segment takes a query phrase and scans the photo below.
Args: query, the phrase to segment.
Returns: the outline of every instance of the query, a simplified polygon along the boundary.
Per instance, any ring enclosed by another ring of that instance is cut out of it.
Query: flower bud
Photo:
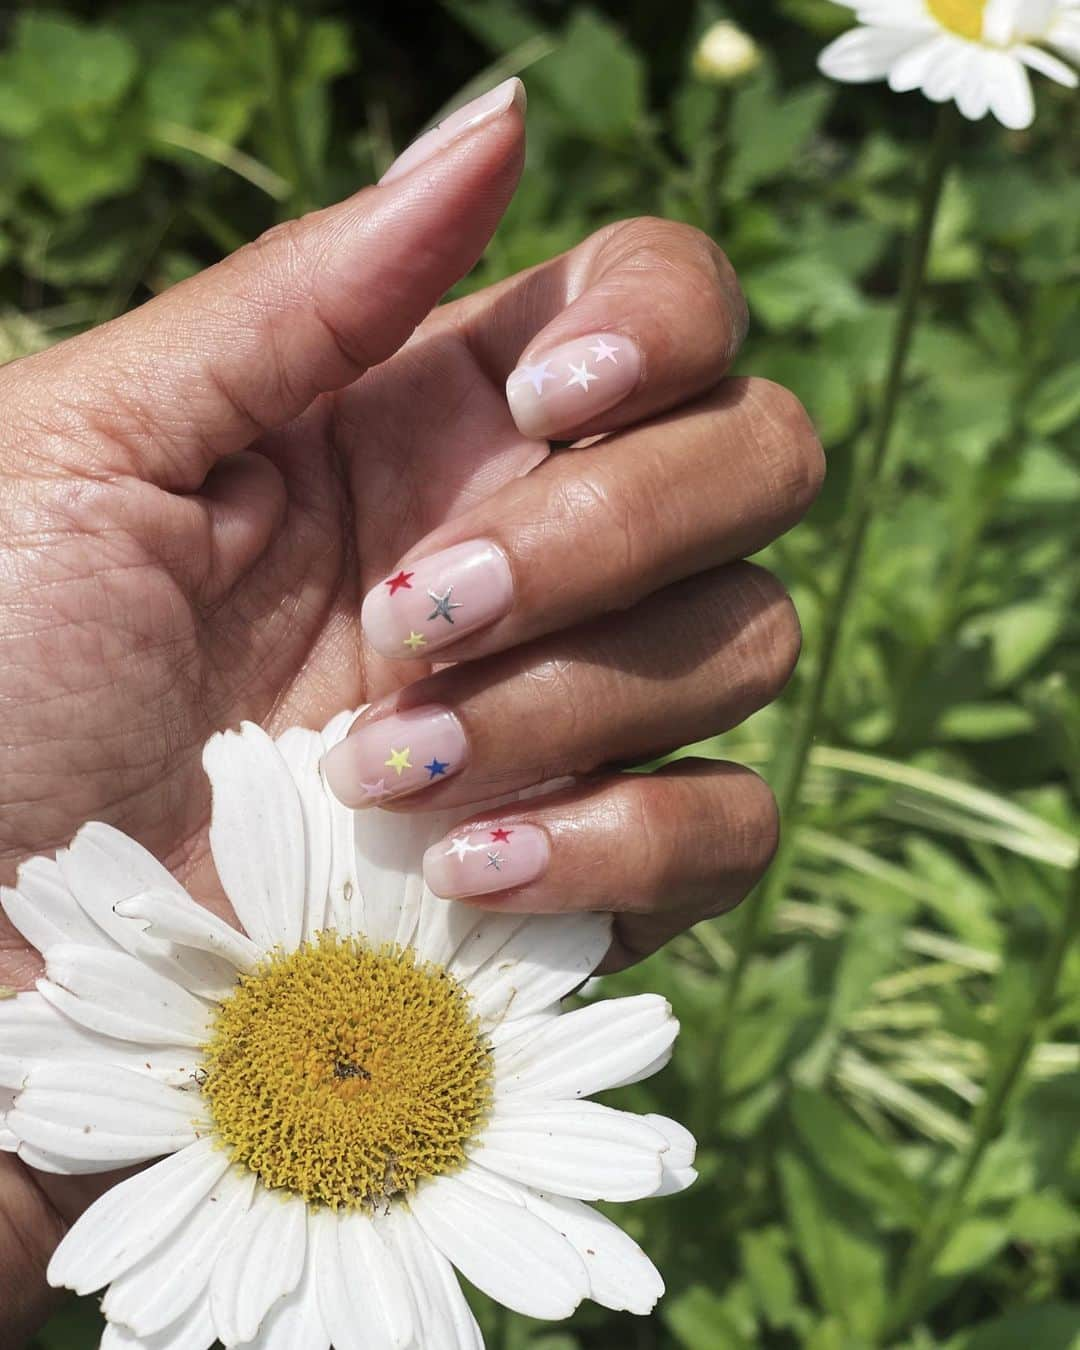
[[[754,70],[761,62],[760,48],[750,35],[731,21],[720,21],[713,24],[704,32],[695,50],[692,63],[694,72],[702,80],[719,84],[732,83]]]

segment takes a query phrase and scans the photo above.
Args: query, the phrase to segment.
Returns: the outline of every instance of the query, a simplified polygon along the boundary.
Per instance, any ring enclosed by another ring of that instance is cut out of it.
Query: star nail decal
[[[617,365],[616,355],[618,348],[607,343],[603,336],[597,339],[597,345],[593,346],[589,349],[594,355],[597,362],[607,360]]]
[[[409,647],[414,652],[420,647],[426,645],[427,639],[421,634],[411,630],[409,636],[403,640],[403,644]]]
[[[599,378],[596,374],[587,370],[586,364],[583,360],[579,365],[569,364],[572,375],[566,386],[568,388],[576,385],[587,391],[589,383]]]
[[[453,609],[462,607],[462,602],[452,602],[451,597],[453,586],[451,585],[446,588],[445,594],[440,596],[429,589],[427,593],[435,605],[435,609],[428,617],[429,621],[441,617],[451,624],[455,622],[450,612]]]
[[[413,767],[409,758],[411,747],[406,747],[400,750],[391,748],[390,757],[385,763],[387,767],[394,769],[399,778],[405,770]]]
[[[487,853],[487,866],[492,867],[497,871],[502,871],[503,856],[495,850],[489,850]]]
[[[434,756],[431,762],[423,766],[429,773],[429,781],[438,776],[445,775],[449,767],[449,762],[441,762]]]
[[[367,798],[374,800],[379,800],[389,794],[389,790],[386,786],[383,777],[370,783],[366,782],[361,782],[361,786],[364,791]]]
[[[462,861],[469,854],[475,851],[475,846],[470,843],[466,837],[460,837],[453,840],[448,851],[450,855]]]
[[[386,580],[385,584],[389,587],[391,596],[395,595],[398,590],[403,588],[408,589],[412,589],[411,582],[414,572],[399,571],[397,575]]]
[[[494,842],[507,842],[514,830],[508,830],[504,828],[498,828],[498,829],[490,831],[491,837]]]
[[[515,387],[525,383],[531,383],[537,396],[542,394],[544,381],[554,380],[555,376],[549,371],[550,361],[546,360],[532,365],[526,363],[518,367],[511,379],[511,387]]]

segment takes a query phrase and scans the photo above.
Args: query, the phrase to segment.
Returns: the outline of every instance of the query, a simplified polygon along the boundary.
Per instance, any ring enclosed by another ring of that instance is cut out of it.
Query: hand
[[[209,801],[199,751],[210,732],[248,717],[271,728],[318,723],[340,708],[382,698],[329,769],[343,795],[355,794],[374,750],[388,748],[406,708],[418,729],[436,704],[468,766],[394,807],[464,806],[534,782],[660,751],[732,724],[779,692],[797,656],[798,624],[779,584],[739,559],[790,526],[811,502],[821,474],[820,449],[792,396],[762,381],[720,381],[744,331],[744,310],[726,261],[699,233],[657,221],[627,222],[600,232],[566,256],[430,314],[431,306],[477,258],[512,194],[522,163],[522,114],[508,91],[470,125],[448,126],[413,150],[381,186],[287,226],[118,321],[0,371],[4,424],[0,447],[0,697],[4,710],[0,852],[10,880],[17,859],[63,845],[84,819],[107,819],[141,840],[202,897],[214,898],[205,840]],[[546,848],[546,871],[498,903],[547,909],[566,903],[620,909],[615,963],[637,957],[680,928],[737,901],[765,866],[775,843],[775,808],[760,781],[734,765],[680,766],[650,778],[598,774],[532,810],[521,804],[492,828],[529,833]],[[0,1301],[15,1339],[41,1315],[43,1262],[86,1188],[30,1173],[0,1154]],[[8,932],[0,952],[0,982],[24,988],[38,972],[35,954]],[[437,652],[463,664],[432,674],[403,644],[417,629],[434,655],[440,623],[456,641]],[[396,626],[430,580],[451,619]],[[548,457],[548,437],[568,441],[605,432],[600,443]],[[435,556],[470,540],[490,541],[485,549]],[[510,407],[502,384],[523,358],[528,371],[511,381]],[[371,587],[365,638],[359,625],[361,598]]]

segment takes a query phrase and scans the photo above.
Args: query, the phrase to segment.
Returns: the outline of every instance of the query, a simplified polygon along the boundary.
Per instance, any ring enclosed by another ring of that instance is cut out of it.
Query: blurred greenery
[[[894,446],[803,789],[801,826],[772,924],[750,959],[728,1026],[717,1025],[738,919],[715,920],[604,989],[664,991],[684,1024],[676,1060],[658,1081],[622,1091],[626,1104],[687,1119],[701,1135],[701,1183],[686,1195],[618,1213],[663,1269],[670,1291],[652,1318],[638,1321],[588,1305],[565,1328],[540,1327],[476,1302],[490,1345],[501,1350],[594,1350],[598,1347],[967,1350],[1080,1347],[1080,1048],[1080,955],[1058,948],[1080,829],[1080,625],[1077,618],[1080,524],[1080,100],[1044,81],[1031,132],[965,126],[946,186]],[[739,368],[788,384],[810,408],[829,453],[830,480],[809,521],[764,555],[793,591],[807,631],[804,665],[782,704],[698,751],[740,759],[771,775],[808,676],[835,578],[849,484],[861,464],[890,349],[902,236],[911,223],[933,115],[920,97],[829,85],[815,73],[815,53],[850,17],[827,0],[710,4],[468,0],[399,7],[138,1],[6,9],[0,78],[0,360],[15,358],[107,318],[219,257],[279,218],[331,200],[378,175],[403,143],[448,104],[512,71],[524,72],[530,93],[528,172],[504,226],[465,287],[481,286],[570,246],[602,222],[652,212],[692,222],[722,241],[739,270],[755,319]],[[735,18],[762,44],[762,65],[733,87],[694,76],[691,56],[704,27],[721,16]],[[91,1302],[66,1306],[37,1340],[41,1350],[94,1346],[101,1324]],[[922,1243],[927,1268],[898,1304],[898,1291]]]

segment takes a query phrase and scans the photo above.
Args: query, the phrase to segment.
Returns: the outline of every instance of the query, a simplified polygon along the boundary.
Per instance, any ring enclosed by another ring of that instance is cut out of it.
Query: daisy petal
[[[57,1247],[47,1270],[48,1283],[54,1287],[68,1287],[83,1296],[97,1290],[125,1272],[166,1240],[186,1219],[224,1175],[230,1161],[211,1139],[205,1139],[117,1184],[94,1203],[74,1224]]]
[[[251,1204],[255,1186],[255,1175],[230,1168],[197,1204],[182,1224],[155,1250],[111,1283],[101,1306],[108,1320],[124,1324],[140,1337],[149,1338],[169,1328],[203,1297],[220,1256],[233,1239],[239,1224]]]
[[[115,944],[102,929],[95,924],[78,903],[63,878],[57,863],[51,859],[36,857],[23,864],[19,870],[16,888],[0,888],[0,905],[17,931],[44,956],[55,943],[76,943],[113,949]]]
[[[988,88],[990,92],[990,110],[1000,123],[1010,130],[1024,130],[1033,123],[1035,114],[1034,99],[1029,78],[1022,64],[1008,53],[1000,52],[986,52],[983,58]]]
[[[668,1149],[668,1140],[643,1118],[592,1102],[543,1102],[514,1098],[498,1099],[482,1136],[468,1150],[470,1159],[496,1173],[536,1189],[588,1200],[628,1201],[653,1194],[662,1181],[661,1155]]]
[[[442,837],[452,818],[445,815],[434,816],[423,813],[414,815],[367,810],[351,813],[352,841],[357,857],[360,893],[353,897],[351,915],[354,933],[361,935],[374,947],[395,941],[404,945],[410,942],[419,917],[424,889],[423,878],[412,862],[422,856],[427,847]]]
[[[579,1201],[560,1196],[548,1196],[527,1190],[525,1194],[525,1207],[567,1238],[582,1260],[590,1279],[590,1298],[606,1308],[643,1315],[650,1312],[665,1290],[663,1279],[653,1263],[630,1236],[598,1211]]]
[[[417,1344],[427,1350],[484,1350],[482,1335],[449,1262],[431,1243],[414,1217],[400,1206],[394,1206],[386,1218],[383,1227],[411,1290],[417,1327]]]
[[[581,913],[570,916],[560,915],[531,916],[480,969],[465,981],[476,1012],[489,1026],[511,1017],[513,1021],[552,1006],[580,985],[602,959],[610,943],[610,915]],[[456,957],[450,972],[457,975],[458,961]]]
[[[99,1350],[210,1350],[216,1340],[213,1329],[208,1300],[204,1295],[189,1311],[186,1316],[161,1332],[149,1337],[140,1337],[125,1326],[110,1322],[106,1328],[99,1346]]]
[[[569,1316],[588,1293],[588,1276],[583,1264],[567,1240],[522,1206],[503,1200],[470,1183],[467,1173],[443,1176],[418,1188],[409,1205],[429,1240],[477,1288],[505,1306],[524,1315],[547,1320],[557,1320]]]
[[[292,727],[276,740],[276,745],[289,770],[297,790],[304,822],[306,876],[303,936],[308,941],[327,926],[327,903],[331,872],[332,852],[332,833],[329,795],[323,782],[320,766],[325,747],[319,732]]]
[[[841,35],[821,52],[818,62],[819,70],[829,78],[842,82],[861,83],[885,79],[895,61],[926,39],[924,33],[892,28],[856,28]]]
[[[247,936],[189,897],[161,891],[148,891],[141,895],[120,902],[113,908],[119,916],[141,925],[143,933],[152,939],[202,951],[220,958],[235,970],[248,971],[259,961],[260,951]]]
[[[695,1182],[698,1174],[693,1165],[696,1153],[696,1139],[686,1128],[674,1120],[655,1114],[649,1114],[644,1118],[667,1139],[669,1148],[661,1157],[663,1172],[660,1186],[651,1194],[656,1197],[680,1193]]]
[[[888,74],[889,87],[895,92],[908,92],[922,88],[933,72],[948,62],[967,46],[962,40],[948,34],[940,34],[930,40],[917,44],[891,64]]]
[[[1026,65],[1054,81],[1068,88],[1077,88],[1078,78],[1075,72],[1064,62],[1042,49],[1025,44],[1018,44],[1012,48],[1013,54]]]
[[[1047,41],[1074,61],[1080,61],[1080,12],[1061,13],[1052,24],[1047,35]]]
[[[271,738],[258,726],[246,721],[239,732],[227,731],[211,737],[203,751],[203,765],[212,785],[210,844],[218,876],[242,926],[264,951],[279,945],[288,951],[297,948],[303,934],[306,869],[303,816],[297,790],[287,765]]]
[[[327,1209],[311,1214],[318,1275],[318,1297],[322,1319],[336,1350],[401,1350],[413,1344],[411,1303],[405,1282],[372,1219],[362,1215],[337,1215]]]
[[[197,1050],[205,1043],[211,1012],[208,1005],[124,952],[57,944],[52,948],[47,963],[48,979],[38,980],[38,990],[49,1003],[75,1021],[103,1035],[147,1045],[175,1045]]]
[[[36,991],[28,991],[0,1004],[0,1086],[19,1089],[35,1063],[54,1060],[121,1066],[181,1086],[189,1082],[196,1063],[193,1055],[179,1047],[155,1047],[152,1051],[131,1043],[100,1036],[60,1013]]]
[[[646,1068],[655,1071],[666,1063],[679,1029],[666,998],[644,993],[638,996],[598,1002],[562,1015],[539,1030],[498,1046],[493,1058],[497,1094],[524,1094],[545,1098],[570,1099],[587,1097],[633,1080]]]
[[[316,1265],[314,1243],[310,1231],[310,1220],[306,1220],[309,1225],[306,1260],[302,1277],[297,1289],[273,1308],[263,1322],[255,1347],[259,1350],[330,1350],[330,1338],[325,1329],[319,1308],[317,1288],[320,1273]]]
[[[210,1282],[211,1312],[219,1339],[228,1347],[253,1340],[272,1306],[296,1289],[303,1273],[307,1243],[307,1208],[301,1197],[275,1193],[260,1187],[256,1192],[254,1202],[233,1231],[215,1267]]]
[[[35,1065],[7,1118],[7,1125],[25,1144],[80,1161],[99,1160],[102,1170],[137,1163],[185,1148],[198,1138],[194,1119],[200,1104],[191,1094],[126,1069],[61,1062]]]

